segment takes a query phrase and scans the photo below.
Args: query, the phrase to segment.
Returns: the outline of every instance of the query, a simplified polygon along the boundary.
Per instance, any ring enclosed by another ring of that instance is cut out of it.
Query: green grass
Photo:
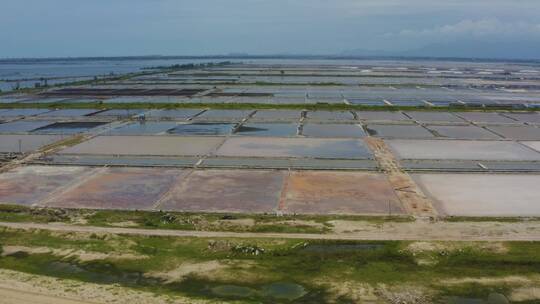
[[[131,252],[149,257],[135,262],[130,260],[101,260],[90,262],[81,262],[75,257],[66,259],[52,254],[20,254],[0,258],[0,267],[24,272],[97,283],[114,283],[133,288],[164,294],[219,300],[227,300],[231,298],[210,293],[209,287],[232,284],[257,289],[266,284],[285,282],[301,284],[310,292],[297,303],[325,303],[330,301],[332,292],[324,282],[332,282],[339,285],[343,282],[354,282],[377,286],[381,284],[397,287],[402,285],[429,288],[438,297],[449,296],[478,297],[485,298],[492,291],[508,294],[512,286],[503,284],[488,287],[475,284],[444,285],[439,280],[475,277],[534,276],[540,271],[540,243],[526,242],[503,243],[510,250],[506,253],[498,253],[472,247],[446,254],[434,254],[439,263],[429,266],[420,266],[416,261],[417,256],[403,250],[409,242],[387,242],[315,241],[264,239],[219,239],[129,236],[117,236],[77,234],[71,233],[65,234],[40,231],[25,232],[16,230],[0,229],[0,243],[4,245],[43,246],[59,249],[79,249],[84,251],[122,253]],[[221,275],[207,276],[190,275],[183,282],[167,283],[143,274],[173,269],[186,261],[192,263],[211,261],[222,261],[231,266],[222,270]],[[236,246],[251,246],[265,249],[264,253],[255,255],[232,249]],[[259,295],[249,299],[235,298],[242,303],[260,302],[271,303],[269,299]],[[371,249],[346,249],[354,246],[367,244],[379,246]],[[320,250],[311,251],[309,246],[317,246]]]
[[[160,103],[113,103],[91,102],[89,103],[11,103],[0,104],[0,109],[27,108],[66,109],[189,109],[194,108],[199,109],[203,108],[212,109],[230,109],[247,110],[270,109],[295,110],[316,110],[339,111],[399,111],[403,110],[426,111],[440,112],[441,111],[482,111],[486,112],[497,111],[517,111],[511,107],[489,108],[471,108],[464,106],[438,107],[428,107],[420,106],[416,107],[404,106],[376,106],[337,104],[324,103],[312,104],[272,104],[250,103],[170,103],[166,102]],[[518,111],[522,112],[535,112],[539,109],[529,108]]]
[[[536,221],[540,221],[540,217],[474,217],[454,216],[444,218],[444,221],[449,222],[492,222],[511,223]]]

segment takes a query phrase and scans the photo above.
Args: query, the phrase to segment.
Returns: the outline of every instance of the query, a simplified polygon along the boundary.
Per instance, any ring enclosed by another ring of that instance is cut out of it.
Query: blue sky
[[[240,52],[254,54],[333,54],[356,49],[396,52],[417,49],[436,44],[457,48],[471,42],[489,42],[491,46],[499,44],[516,45],[526,48],[531,45],[540,46],[540,0],[534,0],[331,0],[2,0],[0,4],[0,57],[114,56],[129,55],[208,55]]]

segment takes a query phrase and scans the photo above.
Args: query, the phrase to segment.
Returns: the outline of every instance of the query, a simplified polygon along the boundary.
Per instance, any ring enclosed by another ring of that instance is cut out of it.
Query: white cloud
[[[497,19],[483,19],[479,20],[464,20],[454,24],[444,25],[426,29],[414,30],[409,29],[400,31],[399,33],[390,33],[386,36],[398,36],[408,38],[443,38],[456,37],[460,38],[469,37],[484,37],[495,36],[499,37],[518,36],[540,37],[540,24],[521,22],[503,22]]]

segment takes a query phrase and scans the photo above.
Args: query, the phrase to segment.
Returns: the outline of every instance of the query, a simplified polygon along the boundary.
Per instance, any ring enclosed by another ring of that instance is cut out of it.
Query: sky
[[[208,55],[238,53],[247,53],[256,55],[277,54],[308,54],[319,55],[351,53],[401,54],[421,49],[436,56],[448,51],[482,53],[483,48],[510,58],[530,55],[535,47],[540,47],[540,0],[534,0],[1,0],[0,5],[0,58],[165,55]]]

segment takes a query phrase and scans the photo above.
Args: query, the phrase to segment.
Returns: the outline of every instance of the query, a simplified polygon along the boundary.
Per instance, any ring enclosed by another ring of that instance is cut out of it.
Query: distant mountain
[[[340,54],[342,56],[366,56],[389,57],[430,57],[453,58],[470,58],[493,59],[514,59],[525,60],[540,59],[540,41],[517,41],[513,42],[479,41],[458,41],[446,43],[432,44],[420,48],[405,51],[369,50],[360,49],[345,51]]]

